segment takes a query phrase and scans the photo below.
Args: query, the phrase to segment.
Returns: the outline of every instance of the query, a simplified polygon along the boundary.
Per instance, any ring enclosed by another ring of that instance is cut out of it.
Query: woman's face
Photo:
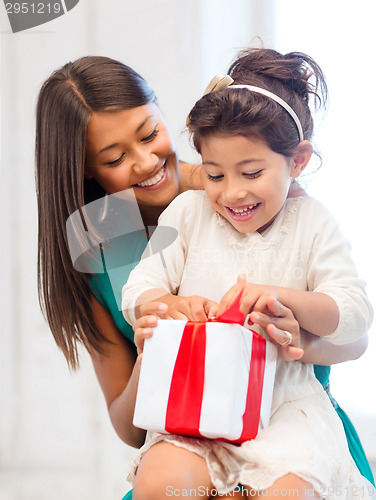
[[[85,178],[94,178],[109,195],[132,187],[140,207],[165,207],[176,197],[179,191],[178,161],[174,143],[163,117],[157,105],[153,103],[126,110],[93,112],[89,121],[87,131],[87,144],[85,174]]]

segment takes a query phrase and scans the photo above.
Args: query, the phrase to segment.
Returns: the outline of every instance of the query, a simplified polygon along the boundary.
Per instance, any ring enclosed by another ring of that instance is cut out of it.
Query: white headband
[[[231,89],[238,88],[245,88],[249,90],[266,96],[273,100],[283,107],[290,115],[294,121],[298,130],[300,141],[304,141],[304,136],[302,126],[300,121],[294,110],[281,98],[275,94],[265,89],[258,87],[247,85],[231,85],[234,80],[228,75],[224,76],[221,74],[217,74],[210,82],[206,88],[203,94],[204,95],[214,91],[221,90],[227,88]]]

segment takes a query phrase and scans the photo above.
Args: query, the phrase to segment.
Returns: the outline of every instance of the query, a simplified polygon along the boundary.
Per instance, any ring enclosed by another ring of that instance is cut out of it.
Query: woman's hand
[[[134,342],[136,346],[138,356],[143,353],[144,340],[152,336],[154,327],[157,326],[158,318],[165,318],[168,308],[167,304],[160,302],[149,302],[140,306],[140,312],[141,316],[135,321],[133,325],[134,335]]]
[[[272,294],[264,297],[266,307],[264,311],[254,311],[249,314],[248,325],[256,324],[263,328],[269,336],[275,345],[277,345],[280,357],[287,361],[292,361],[300,359],[303,355],[304,351],[300,346],[300,327],[291,310],[282,304]]]

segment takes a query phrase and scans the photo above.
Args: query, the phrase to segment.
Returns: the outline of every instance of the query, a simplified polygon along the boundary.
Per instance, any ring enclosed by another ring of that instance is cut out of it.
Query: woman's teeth
[[[253,205],[252,205],[242,209],[238,209],[227,207],[231,212],[238,216],[245,216],[250,214],[254,208],[255,208],[259,205],[258,203]]]
[[[162,167],[154,176],[140,183],[136,184],[137,186],[142,187],[148,187],[157,184],[162,178],[165,172],[165,167]]]

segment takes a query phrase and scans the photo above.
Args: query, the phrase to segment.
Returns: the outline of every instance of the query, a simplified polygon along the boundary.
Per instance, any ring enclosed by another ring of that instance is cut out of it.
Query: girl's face
[[[203,164],[203,181],[205,190],[215,210],[223,216],[241,233],[262,232],[270,225],[282,207],[287,197],[292,177],[298,177],[299,174],[294,167],[294,160],[272,151],[265,142],[255,137],[249,138],[241,136],[214,135],[205,140],[201,146],[201,153]]]
[[[135,108],[117,111],[108,111],[94,112],[89,121],[87,131],[87,147],[85,173],[85,177],[95,179],[110,195],[132,187],[141,209],[145,207],[166,207],[175,197],[179,192],[178,161],[174,143],[158,106],[153,103]]]

